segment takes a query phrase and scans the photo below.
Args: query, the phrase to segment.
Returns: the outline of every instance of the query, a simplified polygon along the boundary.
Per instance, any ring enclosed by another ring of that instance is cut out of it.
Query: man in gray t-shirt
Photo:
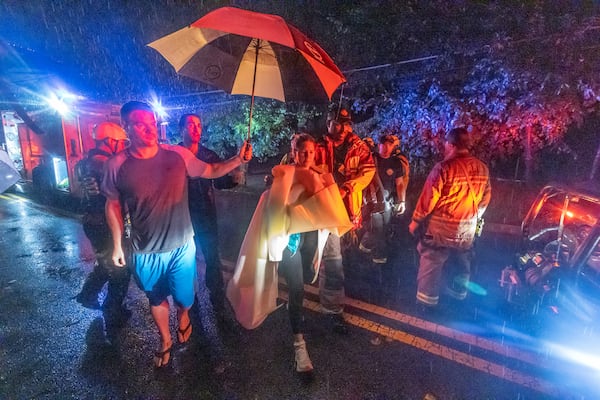
[[[159,144],[156,118],[152,109],[148,104],[134,101],[125,104],[121,109],[121,120],[131,142],[127,151],[107,160],[101,189],[106,198],[106,215],[114,243],[112,259],[116,266],[124,268],[126,263],[122,245],[123,227],[123,206],[127,208],[131,218],[132,262],[133,273],[139,286],[148,295],[152,315],[161,337],[160,349],[155,353],[154,363],[157,368],[167,365],[170,359],[172,342],[169,326],[169,303],[167,297],[172,296],[178,312],[178,339],[180,343],[188,342],[191,332],[189,310],[194,300],[194,284],[196,275],[195,248],[188,204],[187,177],[216,178],[249,161],[252,155],[252,148],[247,142],[242,146],[239,155],[220,163],[206,163],[198,159],[188,150],[180,146]]]

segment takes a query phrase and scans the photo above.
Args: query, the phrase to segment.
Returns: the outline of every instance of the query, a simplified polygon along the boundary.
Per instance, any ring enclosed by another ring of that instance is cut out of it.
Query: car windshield
[[[568,261],[577,249],[587,240],[592,228],[597,224],[600,213],[600,196],[595,196],[588,193],[583,194],[577,191],[569,191],[559,187],[546,187],[533,205],[524,226],[526,230],[530,249],[538,251],[547,251],[551,249],[558,252],[558,242],[560,237],[562,261]]]

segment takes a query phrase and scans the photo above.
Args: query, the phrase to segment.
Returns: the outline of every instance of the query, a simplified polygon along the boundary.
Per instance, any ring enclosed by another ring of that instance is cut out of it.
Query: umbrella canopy
[[[6,151],[0,149],[0,193],[2,193],[12,186],[13,184],[17,183],[20,178],[20,174],[19,173],[14,166],[14,165]]]
[[[175,69],[180,74],[215,86],[231,94],[243,94],[276,99],[282,101],[318,101],[329,100],[339,85],[346,81],[344,76],[324,50],[317,44],[279,16],[254,12],[231,7],[223,7],[211,12],[188,26],[147,45],[158,51]]]

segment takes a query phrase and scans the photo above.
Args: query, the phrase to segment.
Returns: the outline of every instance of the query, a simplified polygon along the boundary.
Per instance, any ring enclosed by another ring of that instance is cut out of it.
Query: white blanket
[[[235,268],[234,274],[227,287],[227,296],[241,325],[248,329],[253,329],[259,326],[270,313],[275,310],[278,293],[277,267],[291,234],[318,230],[319,236],[317,253],[314,258],[315,271],[318,271],[324,246],[329,233],[341,236],[353,227],[349,219],[338,188],[330,174],[309,173],[305,170],[300,171],[293,166],[278,166],[273,169],[274,180],[271,188],[262,194],[243,241]]]

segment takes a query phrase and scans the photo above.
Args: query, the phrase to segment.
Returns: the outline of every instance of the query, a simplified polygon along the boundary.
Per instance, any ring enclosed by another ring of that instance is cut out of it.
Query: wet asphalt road
[[[169,367],[157,372],[152,366],[152,353],[158,345],[158,337],[144,296],[132,282],[126,302],[134,313],[116,342],[110,343],[104,338],[102,311],[84,309],[72,299],[93,265],[93,254],[76,214],[43,206],[13,194],[0,195],[0,399],[385,399],[473,399],[594,399],[599,392],[584,379],[590,372],[575,372],[569,363],[537,348],[530,332],[512,331],[519,321],[497,317],[491,310],[498,309],[492,274],[487,277],[488,296],[476,296],[464,305],[446,304],[443,315],[417,315],[413,305],[415,268],[413,251],[405,251],[396,261],[403,266],[383,273],[381,280],[373,279],[374,273],[358,267],[348,271],[348,320],[351,325],[349,336],[333,334],[324,317],[317,312],[318,298],[314,288],[307,288],[306,337],[309,352],[316,369],[312,379],[301,378],[294,372],[292,342],[285,307],[279,309],[254,331],[246,331],[232,324],[225,328],[216,326],[205,292],[201,290],[193,317],[193,336],[186,347],[176,347]],[[480,260],[480,269],[487,263],[503,263],[494,252]]]

